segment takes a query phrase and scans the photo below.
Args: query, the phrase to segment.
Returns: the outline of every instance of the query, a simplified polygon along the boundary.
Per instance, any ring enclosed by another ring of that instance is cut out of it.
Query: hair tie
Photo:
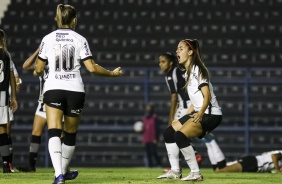
[[[190,43],[188,42],[190,41],[185,40],[181,40],[183,41],[187,44],[188,44],[190,48],[194,51],[194,49]]]

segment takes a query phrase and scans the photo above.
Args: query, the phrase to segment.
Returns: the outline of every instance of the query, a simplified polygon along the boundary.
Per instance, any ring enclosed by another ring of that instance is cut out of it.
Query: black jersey
[[[184,77],[185,73],[185,71],[181,71],[178,67],[175,67],[169,71],[165,77],[166,82],[169,90],[171,94],[174,93],[178,93],[178,102],[184,101],[183,102],[189,101],[189,97],[187,92],[185,88],[185,84],[186,82]]]
[[[8,105],[9,97],[10,76],[11,68],[11,60],[9,54],[0,49],[0,90],[1,94],[0,95],[0,106],[6,106]]]

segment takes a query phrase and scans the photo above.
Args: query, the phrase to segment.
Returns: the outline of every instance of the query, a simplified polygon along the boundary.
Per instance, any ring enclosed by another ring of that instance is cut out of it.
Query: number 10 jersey
[[[64,90],[80,92],[84,92],[84,85],[81,76],[80,71],[81,63],[88,59],[92,59],[92,54],[89,47],[87,40],[82,36],[74,31],[70,29],[59,29],[52,32],[44,37],[41,43],[38,58],[45,62],[49,69],[46,75],[44,87],[44,92],[51,90]]]

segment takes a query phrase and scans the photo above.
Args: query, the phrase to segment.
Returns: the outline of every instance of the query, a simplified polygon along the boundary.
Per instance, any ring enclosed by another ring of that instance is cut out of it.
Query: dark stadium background
[[[87,38],[93,55],[96,62],[107,68],[111,68],[119,65],[123,68],[125,75],[119,79],[103,78],[91,75],[83,69],[83,73],[87,98],[80,128],[77,138],[77,147],[71,166],[106,167],[140,166],[144,165],[141,135],[133,132],[133,123],[141,119],[144,104],[149,101],[154,103],[163,123],[162,129],[166,127],[169,108],[170,97],[163,76],[158,67],[158,54],[169,51],[174,52],[179,41],[186,38],[192,38],[200,40],[202,55],[210,72],[215,92],[224,114],[222,124],[214,132],[217,141],[229,162],[245,154],[255,154],[276,149],[281,149],[282,141],[281,133],[282,111],[281,95],[282,59],[281,49],[282,39],[281,11],[282,5],[282,0],[71,0],[67,1],[51,0],[12,0],[1,21],[0,28],[6,32],[8,39],[8,48],[23,81],[21,92],[18,96],[19,108],[15,115],[15,123],[12,128],[12,133],[14,149],[14,165],[27,162],[33,119],[37,104],[39,92],[39,80],[32,76],[32,71],[23,71],[21,66],[27,57],[37,49],[43,36],[56,29],[55,12],[57,3],[67,3],[74,6],[78,12],[78,24],[76,31]],[[37,166],[51,166],[48,151],[45,145],[47,136],[45,131],[43,138]],[[210,167],[205,146],[197,143],[196,147],[204,159],[202,167]],[[159,144],[159,151],[165,167],[169,166],[162,138]]]

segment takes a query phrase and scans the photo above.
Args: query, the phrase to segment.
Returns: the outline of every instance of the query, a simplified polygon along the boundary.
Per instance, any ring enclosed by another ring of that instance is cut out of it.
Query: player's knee
[[[176,144],[177,144],[180,149],[183,148],[187,147],[191,145],[190,140],[190,139],[185,136],[181,131],[177,131],[174,136]]]
[[[210,143],[213,139],[214,141],[214,136],[210,133],[209,133],[205,135],[203,139],[202,139],[204,143]]]
[[[74,133],[69,133],[64,131],[64,144],[70,146],[74,146],[76,142],[76,132]]]
[[[31,143],[35,143],[40,144],[41,142],[41,136],[32,135],[31,138]]]
[[[164,140],[166,143],[175,143],[175,141],[174,137],[175,131],[172,126],[168,126],[170,127],[166,128],[163,134]]]
[[[49,139],[53,137],[60,137],[61,135],[62,130],[61,129],[57,129],[53,128],[55,129],[49,129],[48,131]]]

